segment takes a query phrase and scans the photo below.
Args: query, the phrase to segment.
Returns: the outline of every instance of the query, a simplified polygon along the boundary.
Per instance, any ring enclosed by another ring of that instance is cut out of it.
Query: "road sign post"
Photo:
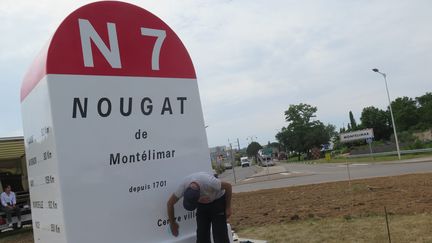
[[[370,137],[366,139],[366,143],[368,143],[370,154],[373,158],[374,159],[373,155],[372,146],[371,145],[373,141],[373,139],[374,138]]]
[[[374,136],[374,134],[373,129],[369,128],[367,129],[359,130],[351,132],[343,133],[340,134],[340,141],[343,143],[349,142],[366,139],[375,137]]]
[[[369,146],[370,154],[372,157],[372,149],[371,144],[373,140],[374,134],[373,129],[362,129],[364,130],[359,130],[351,132],[343,133],[340,134],[340,141],[343,143],[351,142],[365,139]]]

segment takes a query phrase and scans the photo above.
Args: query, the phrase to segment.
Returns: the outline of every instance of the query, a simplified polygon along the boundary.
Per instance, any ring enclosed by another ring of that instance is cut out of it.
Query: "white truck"
[[[251,163],[248,157],[242,157],[240,158],[241,166],[242,167],[247,167],[251,166]]]

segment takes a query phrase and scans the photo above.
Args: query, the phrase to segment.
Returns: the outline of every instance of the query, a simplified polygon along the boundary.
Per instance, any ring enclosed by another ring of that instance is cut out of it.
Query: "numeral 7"
[[[148,36],[157,37],[155,44],[153,48],[151,66],[152,66],[152,70],[159,70],[159,60],[161,47],[166,37],[166,31],[164,30],[146,28],[142,27],[141,30],[141,35],[144,36]]]

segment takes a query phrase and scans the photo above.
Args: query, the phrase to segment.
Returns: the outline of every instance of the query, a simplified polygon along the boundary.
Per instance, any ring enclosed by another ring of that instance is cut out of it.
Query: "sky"
[[[153,13],[169,25],[181,39],[190,54],[196,70],[209,146],[237,146],[237,138],[242,148],[252,140],[264,144],[275,141],[275,134],[286,124],[284,112],[292,104],[306,103],[317,107],[317,119],[326,124],[332,124],[339,128],[348,124],[350,110],[359,123],[362,108],[369,106],[387,109],[388,101],[383,77],[370,69],[377,68],[386,73],[391,99],[404,96],[415,98],[432,91],[432,74],[430,70],[432,62],[432,33],[430,29],[432,1],[426,0],[402,1],[346,0],[306,1],[276,0],[149,0],[145,1],[127,1]],[[47,42],[63,19],[74,10],[93,1],[38,0],[0,0],[0,137],[17,136],[23,135],[19,94],[23,76],[37,54]]]

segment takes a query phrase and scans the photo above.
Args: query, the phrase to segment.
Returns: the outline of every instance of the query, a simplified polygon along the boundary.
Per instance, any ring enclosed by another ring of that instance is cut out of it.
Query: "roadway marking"
[[[350,166],[366,166],[370,164],[362,163],[355,163],[353,164],[347,164]],[[337,167],[345,167],[348,165],[344,164],[342,165],[337,165]]]

